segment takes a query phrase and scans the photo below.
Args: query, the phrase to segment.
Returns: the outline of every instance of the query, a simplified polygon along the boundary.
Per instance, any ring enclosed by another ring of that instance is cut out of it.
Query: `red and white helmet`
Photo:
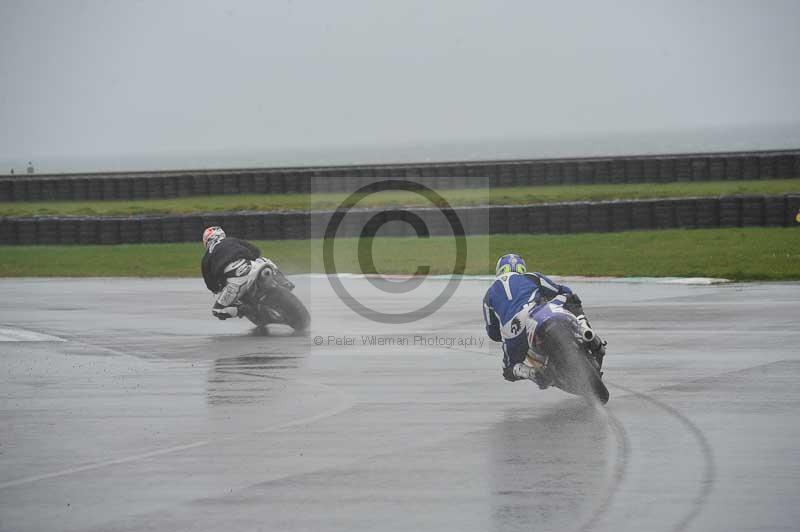
[[[207,249],[213,243],[223,239],[227,236],[226,235],[222,228],[218,226],[213,226],[205,229],[202,238],[204,247]]]

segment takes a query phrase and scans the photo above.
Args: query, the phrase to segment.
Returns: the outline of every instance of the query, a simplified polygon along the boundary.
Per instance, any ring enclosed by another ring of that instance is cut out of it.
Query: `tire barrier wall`
[[[710,228],[759,226],[778,227],[800,227],[800,195],[763,196],[747,195],[718,197],[594,202],[576,202],[518,206],[467,207],[454,209],[462,221],[467,234],[521,234],[608,232],[680,228]],[[262,213],[246,212],[167,216],[71,218],[46,217],[32,218],[0,218],[5,230],[0,233],[0,245],[158,243],[181,242],[199,242],[204,227],[215,225],[223,226],[228,234],[247,239],[263,240],[320,238],[332,212],[305,212]],[[358,236],[377,210],[353,210],[336,235],[340,237]],[[423,219],[432,235],[450,235],[450,226],[436,209],[409,209]],[[408,224],[390,224],[382,234],[389,236],[411,236],[416,233]],[[379,216],[371,223],[381,223]]]
[[[0,179],[0,202],[17,201],[74,200],[137,200],[232,194],[273,194],[352,191],[379,178],[401,177],[408,178],[434,189],[468,188],[482,185],[488,175],[490,187],[586,184],[620,184],[657,182],[800,178],[800,150],[795,151],[604,158],[392,165],[350,166],[318,168],[294,168],[224,171],[200,171],[115,174],[18,176]]]

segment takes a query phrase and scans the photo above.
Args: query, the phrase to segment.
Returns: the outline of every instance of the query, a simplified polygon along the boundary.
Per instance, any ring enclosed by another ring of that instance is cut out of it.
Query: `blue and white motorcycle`
[[[559,296],[550,301],[532,308],[528,313],[529,321],[526,325],[529,349],[527,360],[528,365],[534,367],[547,382],[569,393],[594,399],[604,404],[609,400],[609,392],[602,380],[601,364],[602,360],[597,358],[590,347],[596,335],[585,322],[580,322],[576,316],[564,308],[565,296]]]

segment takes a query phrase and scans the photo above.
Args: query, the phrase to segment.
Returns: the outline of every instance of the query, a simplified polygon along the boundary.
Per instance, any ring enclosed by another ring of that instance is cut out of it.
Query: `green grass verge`
[[[568,201],[589,201],[675,197],[712,196],[735,194],[779,194],[800,192],[800,179],[780,180],[693,182],[658,184],[550,186],[443,190],[439,191],[452,206],[480,205],[529,204]],[[58,215],[78,216],[93,215],[99,216],[153,214],[182,214],[203,212],[307,210],[311,208],[318,210],[335,209],[348,195],[329,193],[325,194],[244,195],[211,196],[156,200],[114,201],[20,202],[0,203],[0,216],[25,216]],[[399,192],[385,192],[369,196],[359,203],[358,207],[399,206],[429,206],[427,200],[413,193]]]
[[[510,251],[522,254],[536,270],[557,275],[617,276],[704,276],[743,280],[800,280],[800,231],[796,228],[744,228],[738,229],[688,230],[567,235],[494,235],[468,238],[467,274],[491,274],[497,256]],[[202,249],[197,243],[100,246],[0,246],[0,276],[74,276],[198,277]],[[373,241],[376,267],[382,273],[413,273],[419,264],[431,264],[431,273],[448,273],[452,270],[454,243],[451,238],[442,237],[419,239],[413,238],[378,238]],[[288,273],[323,272],[320,256],[321,240],[311,241],[277,241],[257,242],[264,254],[276,260]],[[343,272],[359,272],[356,238],[336,240],[337,269]]]

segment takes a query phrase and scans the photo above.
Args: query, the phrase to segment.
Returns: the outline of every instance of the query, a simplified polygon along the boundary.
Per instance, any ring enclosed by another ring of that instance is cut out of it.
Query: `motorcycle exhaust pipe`
[[[584,323],[581,323],[581,335],[584,340],[588,343],[592,343],[596,337],[595,332]]]

